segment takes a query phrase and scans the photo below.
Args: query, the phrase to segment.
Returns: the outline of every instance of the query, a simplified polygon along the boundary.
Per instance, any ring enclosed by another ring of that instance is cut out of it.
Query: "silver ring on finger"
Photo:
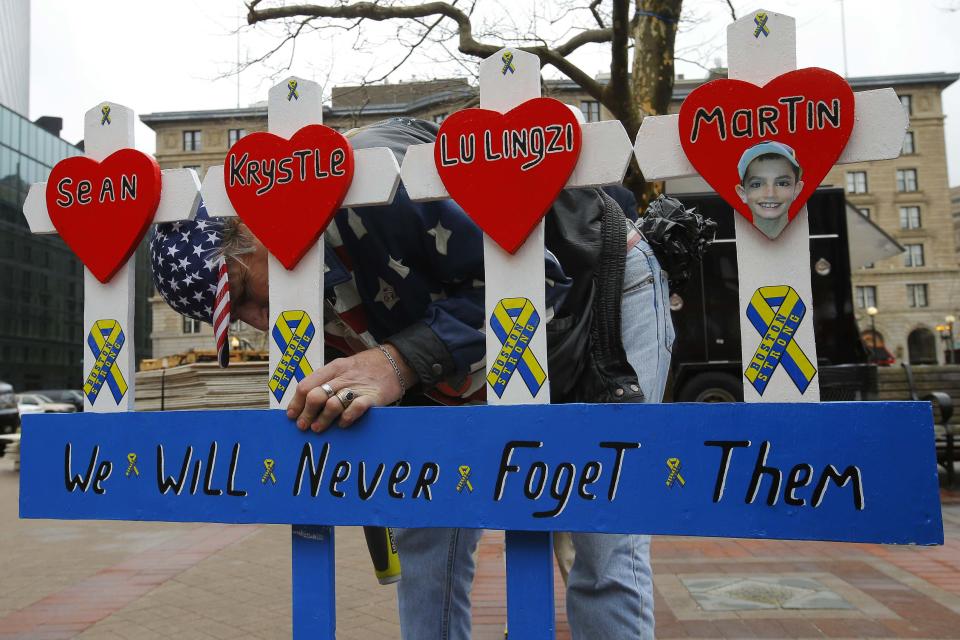
[[[357,397],[357,393],[349,388],[344,388],[335,394],[337,398],[342,405],[345,411],[350,405]]]
[[[335,392],[331,385],[327,383],[324,383],[319,386],[327,395],[328,399],[334,396]]]

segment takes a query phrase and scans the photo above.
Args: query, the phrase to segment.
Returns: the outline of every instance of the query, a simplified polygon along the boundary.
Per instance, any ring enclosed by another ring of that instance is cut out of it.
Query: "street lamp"
[[[948,346],[947,355],[947,361],[950,365],[954,363],[954,347],[953,328],[957,318],[951,314],[945,317],[947,333]]]
[[[868,362],[872,363],[876,363],[879,357],[877,347],[877,337],[875,325],[875,317],[879,310],[874,306],[867,306],[866,312],[870,319],[871,324],[870,333],[870,348]]]

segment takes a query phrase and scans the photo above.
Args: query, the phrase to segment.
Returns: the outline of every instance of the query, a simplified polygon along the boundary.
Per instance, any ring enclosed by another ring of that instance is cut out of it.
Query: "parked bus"
[[[810,236],[810,263],[813,298],[813,319],[816,338],[821,399],[825,401],[872,399],[876,397],[876,370],[856,322],[851,280],[852,269],[902,252],[903,248],[846,202],[842,188],[819,188],[808,201]],[[672,315],[677,335],[672,358],[672,400],[683,402],[730,402],[743,400],[737,260],[733,209],[713,192],[681,193],[672,188],[670,194],[718,223],[716,241],[708,250],[699,270],[683,289],[671,296]]]

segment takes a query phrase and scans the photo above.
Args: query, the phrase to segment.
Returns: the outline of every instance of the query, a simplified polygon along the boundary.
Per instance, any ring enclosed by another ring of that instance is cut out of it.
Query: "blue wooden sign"
[[[264,410],[157,413],[34,415],[24,417],[20,516],[28,518],[93,519],[345,525],[373,524],[402,527],[458,527],[537,531],[585,531],[939,545],[943,540],[930,405],[923,402],[881,403],[479,406],[448,408],[377,408],[351,429],[301,433],[280,411]]]

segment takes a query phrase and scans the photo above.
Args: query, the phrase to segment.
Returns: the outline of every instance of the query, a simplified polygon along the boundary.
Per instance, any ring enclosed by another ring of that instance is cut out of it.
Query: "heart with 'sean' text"
[[[682,104],[679,116],[680,141],[686,155],[701,176],[737,211],[760,228],[765,219],[772,221],[788,216],[771,236],[779,234],[786,222],[794,218],[836,162],[847,143],[855,122],[855,99],[851,88],[841,76],[823,69],[809,68],[790,72],[777,77],[761,87],[744,81],[724,79],[709,82],[692,91]]]
[[[515,253],[547,212],[575,169],[581,148],[581,128],[569,107],[554,99],[536,98],[525,102],[505,114],[485,109],[467,109],[454,113],[442,122],[434,148],[436,169],[451,198],[457,202],[482,230],[510,254]]]
[[[129,148],[116,151],[101,162],[82,156],[66,158],[55,165],[48,179],[45,192],[48,215],[58,234],[96,278],[102,283],[107,283],[132,255],[152,220],[159,204],[161,192],[161,171],[156,161],[144,153]]]
[[[240,139],[229,149],[224,168],[224,178],[227,195],[237,214],[273,256],[289,270],[294,268],[303,256],[316,242],[344,200],[353,178],[354,166],[353,151],[345,137],[331,128],[314,123],[299,129],[289,140],[273,134],[262,132],[253,133]]]

